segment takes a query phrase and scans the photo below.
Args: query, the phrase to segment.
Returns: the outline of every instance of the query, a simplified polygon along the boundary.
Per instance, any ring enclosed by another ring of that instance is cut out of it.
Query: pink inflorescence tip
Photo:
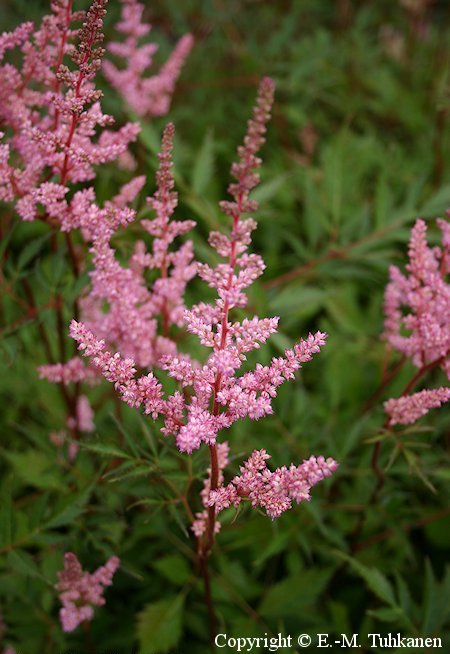
[[[74,553],[69,552],[64,555],[64,569],[58,573],[58,581],[55,587],[58,592],[62,606],[60,610],[60,621],[64,632],[70,632],[77,628],[81,623],[92,619],[94,611],[93,607],[104,605],[105,601],[103,595],[105,587],[112,585],[112,579],[120,564],[118,557],[114,556],[109,559],[104,566],[99,567],[93,574],[83,571],[80,563]]]

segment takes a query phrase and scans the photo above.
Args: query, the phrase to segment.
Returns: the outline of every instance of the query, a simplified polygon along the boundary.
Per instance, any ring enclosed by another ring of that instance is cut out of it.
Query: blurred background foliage
[[[242,137],[261,75],[272,75],[277,85],[275,109],[263,154],[262,183],[253,196],[261,202],[253,248],[264,255],[268,271],[251,293],[250,310],[260,315],[281,315],[281,332],[258,355],[264,362],[310,330],[327,330],[329,343],[293,383],[284,385],[276,402],[276,416],[237,424],[229,434],[233,456],[227,479],[254,448],[268,448],[274,466],[322,453],[341,462],[336,476],[313,490],[313,502],[296,507],[274,522],[254,511],[236,516],[229,510],[212,559],[213,592],[222,631],[232,635],[398,632],[414,636],[440,636],[449,648],[450,573],[447,564],[450,546],[448,410],[435,411],[403,434],[382,434],[382,465],[390,465],[382,491],[377,496],[370,456],[384,421],[381,401],[400,393],[415,371],[408,363],[379,397],[372,399],[387,370],[399,360],[381,342],[383,293],[390,263],[405,264],[408,233],[417,215],[430,220],[431,239],[438,239],[433,220],[450,206],[448,147],[450,8],[446,1],[406,0],[314,0],[265,2],[258,0],[152,0],[145,13],[154,26],[151,37],[161,45],[155,62],[163,62],[178,37],[190,30],[197,42],[184,68],[169,116],[176,126],[175,157],[180,216],[197,220],[195,242],[198,258],[208,259],[207,232],[225,222],[216,203],[226,196],[229,168]],[[173,489],[195,502],[208,459],[203,449],[189,459],[176,453],[172,442],[163,441],[151,421],[115,401],[106,382],[88,392],[97,409],[95,435],[86,439],[74,464],[56,452],[48,433],[64,427],[65,409],[57,388],[37,378],[36,367],[48,359],[40,338],[43,325],[50,334],[49,349],[58,350],[53,303],[63,296],[67,322],[71,317],[70,305],[77,293],[64,248],[51,257],[47,227],[20,223],[10,208],[2,208],[2,328],[0,372],[1,407],[0,602],[5,628],[3,639],[21,654],[55,654],[61,652],[181,652],[199,654],[208,651],[207,618],[187,521]],[[65,551],[74,551],[90,571],[115,552],[123,560],[104,608],[98,609],[90,629],[63,636],[57,619],[58,605],[53,587]],[[152,194],[159,138],[166,118],[145,122],[135,151],[139,172],[148,174],[147,194]],[[1,0],[2,29],[10,29],[22,20],[37,19],[48,10],[47,0]],[[100,199],[108,199],[128,176],[111,166],[98,173],[97,188]],[[131,118],[112,91],[105,89],[104,106],[121,122]],[[137,222],[115,242],[119,251],[128,252],[140,230]],[[189,304],[209,292],[197,281],[189,289]],[[106,39],[118,13],[118,3],[110,2]],[[443,383],[436,372],[425,384]],[[363,636],[361,652],[370,651]]]

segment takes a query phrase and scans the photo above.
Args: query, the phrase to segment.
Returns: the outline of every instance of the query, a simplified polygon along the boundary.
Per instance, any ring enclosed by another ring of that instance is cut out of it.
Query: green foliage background
[[[382,400],[400,393],[415,371],[409,363],[367,413],[363,410],[382,380],[384,370],[399,360],[381,343],[383,293],[390,263],[405,264],[408,233],[417,215],[432,220],[450,206],[448,145],[450,11],[446,2],[433,2],[421,17],[406,2],[370,1],[155,0],[147,5],[153,38],[161,45],[156,59],[163,62],[178,36],[191,30],[197,42],[181,76],[169,116],[176,126],[175,157],[180,216],[197,220],[196,256],[208,260],[207,232],[224,224],[217,202],[226,196],[229,168],[242,137],[261,75],[271,75],[278,84],[274,116],[263,153],[262,183],[254,195],[261,202],[253,248],[264,255],[268,271],[251,293],[251,310],[260,315],[281,315],[281,332],[259,355],[264,362],[310,330],[328,331],[328,344],[295,381],[283,387],[275,403],[276,415],[259,422],[243,421],[230,434],[233,457],[229,478],[254,448],[268,448],[274,466],[322,453],[341,462],[335,477],[313,489],[313,502],[296,507],[274,522],[256,512],[227,513],[212,561],[214,596],[222,632],[235,635],[361,633],[362,652],[369,651],[364,635],[369,632],[442,637],[444,650],[449,647],[450,574],[447,565],[450,543],[448,410],[435,411],[401,436],[387,435],[382,444],[382,465],[391,464],[381,493],[374,499],[375,477],[369,461],[383,422]],[[41,324],[50,332],[53,352],[58,348],[51,299],[63,295],[67,322],[77,291],[63,245],[57,258],[51,256],[46,226],[20,223],[10,208],[2,208],[2,330],[0,372],[1,413],[0,604],[7,630],[3,639],[21,654],[166,652],[201,653],[207,651],[207,618],[188,525],[181,505],[166,482],[182,493],[189,474],[191,500],[199,491],[208,459],[203,449],[190,458],[177,454],[172,441],[163,441],[152,422],[113,400],[106,382],[88,393],[99,403],[95,435],[86,439],[73,466],[58,457],[47,435],[65,424],[65,410],[57,388],[37,378],[36,367],[47,359],[38,335]],[[97,610],[89,634],[80,629],[64,637],[57,621],[58,603],[53,587],[65,551],[75,551],[86,569],[92,570],[114,552],[123,562],[107,595],[107,606]],[[136,153],[140,171],[148,174],[147,195],[153,192],[158,143],[165,119],[144,123]],[[45,1],[1,0],[3,30],[47,11]],[[113,166],[100,172],[96,186],[101,199],[109,198],[127,177]],[[120,122],[129,118],[115,94],[106,90],[105,106]],[[136,223],[115,243],[126,254],[140,229]],[[39,309],[34,315],[23,308],[27,300],[24,279],[34,291]],[[208,292],[199,282],[189,290],[189,303]],[[118,3],[111,0],[107,31],[118,14]],[[444,383],[442,376],[430,374],[426,384]],[[439,238],[430,220],[431,240]]]

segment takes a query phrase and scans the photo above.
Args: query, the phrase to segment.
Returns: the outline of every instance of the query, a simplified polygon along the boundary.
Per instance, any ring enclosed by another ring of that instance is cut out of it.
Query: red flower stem
[[[391,370],[385,374],[383,379],[378,387],[369,399],[364,405],[362,413],[365,414],[369,412],[382,395],[387,386],[391,383],[400,371],[405,363],[407,359],[405,355],[404,354],[400,360],[397,363]]]
[[[96,34],[95,20],[91,28],[87,42],[86,50],[82,60],[79,66],[79,71],[77,81],[75,88],[75,98],[78,99],[80,95],[81,86],[84,80],[85,76],[83,69],[87,63],[92,54],[92,49]],[[69,171],[69,158],[68,149],[70,148],[77,125],[79,121],[79,115],[73,114],[68,136],[65,145],[65,150],[66,150],[62,167],[60,181],[61,185],[64,185]]]
[[[65,52],[65,48],[67,41],[69,28],[70,28],[71,17],[72,7],[72,0],[68,0],[67,2],[64,27],[62,31],[60,44],[59,46],[58,57],[55,70],[58,71],[62,63]],[[59,118],[60,114],[59,110],[55,107],[54,122],[53,128],[55,132],[58,128],[59,122]],[[54,89],[55,94],[59,93],[61,83],[56,76],[55,80]]]
[[[199,540],[198,555],[199,565],[203,578],[204,584],[205,602],[208,610],[211,648],[214,652],[214,643],[217,627],[217,621],[212,600],[210,578],[208,567],[208,558],[214,545],[215,537],[216,511],[212,505],[208,510],[206,530],[206,543]],[[236,265],[237,251],[237,229],[242,211],[244,197],[241,191],[237,198],[237,208],[232,217],[233,221],[231,236],[231,243],[229,259],[229,270],[226,289],[228,292],[232,287],[234,271]],[[210,490],[218,489],[219,473],[219,468],[217,448],[216,444],[211,444],[209,448],[210,454]],[[228,331],[229,301],[227,296],[224,304],[221,325],[221,338],[218,350],[223,350],[226,346],[226,340]],[[217,398],[221,385],[222,373],[218,372],[215,379],[213,394],[213,406],[212,411],[213,415],[219,415],[220,407]],[[241,180],[249,173],[249,167],[246,167],[242,174]]]
[[[214,607],[211,590],[211,584],[207,558],[200,558],[199,560],[200,570],[203,578],[205,602],[208,614],[209,630],[209,638],[211,651],[215,653],[215,641],[217,630],[217,620]]]
[[[236,212],[232,215],[233,222],[231,236],[231,243],[229,259],[229,270],[226,288],[227,292],[231,289],[233,281],[234,270],[236,265],[237,251],[237,229],[242,211],[244,196],[242,191],[238,194]],[[216,444],[210,446],[210,490],[216,490],[218,486],[219,469]],[[209,507],[208,511],[207,532],[207,540],[204,553],[207,557],[213,546],[215,538],[215,525],[216,515],[214,507]],[[228,331],[229,303],[228,297],[226,297],[223,310],[221,325],[221,340],[219,346],[219,350],[223,350],[226,346],[226,340]],[[213,393],[213,415],[218,415],[220,408],[217,398],[221,385],[221,374],[218,372],[216,376]],[[240,181],[244,180],[251,167],[246,167],[241,174]]]

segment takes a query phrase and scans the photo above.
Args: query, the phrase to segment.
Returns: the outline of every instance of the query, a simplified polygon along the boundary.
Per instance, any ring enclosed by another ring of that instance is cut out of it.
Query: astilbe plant
[[[186,285],[195,274],[192,241],[187,241],[178,247],[171,249],[176,238],[188,232],[196,225],[192,220],[176,221],[170,219],[178,201],[171,173],[171,152],[174,127],[170,123],[164,132],[160,168],[157,174],[158,189],[154,196],[147,198],[147,203],[157,214],[153,220],[144,219],[139,222],[142,230],[153,237],[151,251],[147,251],[144,240],[137,241],[127,267],[118,261],[109,241],[116,230],[105,221],[98,221],[93,229],[91,250],[93,265],[91,276],[92,283],[88,294],[80,300],[84,321],[97,336],[105,339],[108,344],[116,347],[122,355],[132,358],[139,367],[147,368],[157,366],[164,354],[177,352],[176,345],[169,332],[172,326],[182,326],[184,307],[183,297]],[[153,271],[157,276],[150,289],[145,277],[146,271]],[[122,192],[120,200],[114,199],[112,204],[121,205],[131,198]],[[142,182],[137,177],[132,184]],[[105,301],[109,308],[104,310]],[[161,324],[160,334],[158,320]]]
[[[90,295],[84,292],[76,299],[73,311],[95,326],[98,333],[108,333],[114,346],[135,357],[140,365],[151,365],[154,358],[152,352],[163,342],[156,338],[153,317],[155,308],[145,290],[144,269],[153,264],[143,263],[142,243],[138,244],[127,273],[115,260],[108,242],[119,226],[128,224],[136,215],[129,207],[144,185],[145,177],[136,177],[102,207],[98,205],[93,185],[99,166],[115,160],[120,166],[134,162],[128,148],[140,131],[139,123],[128,122],[117,130],[110,129],[115,119],[103,112],[100,102],[102,93],[94,84],[106,51],[101,47],[107,0],[94,0],[87,12],[73,10],[72,0],[52,0],[50,15],[45,16],[37,29],[28,21],[14,31],[0,35],[0,127],[4,141],[0,146],[0,200],[12,202],[21,218],[26,221],[40,220],[48,223],[52,231],[52,250],[57,252],[59,232],[63,232],[75,278],[85,269],[90,252],[94,260],[95,269]],[[59,384],[67,407],[67,422],[72,438],[77,439],[82,431],[92,431],[93,422],[87,397],[80,392],[81,381],[95,382],[95,371],[86,368],[78,357],[66,359],[64,340],[63,297],[56,297],[55,307],[59,339],[59,362],[54,362],[50,347],[46,347],[49,361],[39,369],[40,376]],[[126,0],[123,4],[123,19],[118,28],[129,32],[126,48],[135,86],[140,85],[140,76],[150,62],[147,55],[156,49],[152,42],[141,46],[132,36],[144,36],[149,30],[147,25],[138,26],[144,5]],[[180,68],[192,44],[192,37],[186,35],[160,73],[152,77],[152,106],[147,106],[146,115],[162,115],[168,108]],[[22,56],[17,65],[4,61],[5,54],[18,47]],[[187,243],[179,257],[178,269],[188,270],[189,247]],[[138,328],[148,336],[132,346],[128,335]],[[85,244],[75,244],[73,230],[80,230]],[[103,301],[108,301],[110,309],[108,317],[98,308]],[[71,443],[71,459],[76,451],[76,444]],[[146,65],[140,69],[138,61]]]
[[[450,223],[442,218],[437,220],[442,236],[442,247],[430,247],[427,242],[427,226],[424,220],[418,219],[412,229],[408,250],[409,258],[404,275],[397,266],[390,266],[390,280],[385,290],[384,303],[385,316],[383,338],[391,349],[399,352],[403,355],[391,374],[386,376],[374,397],[378,397],[384,389],[397,375],[406,361],[410,361],[417,370],[398,397],[388,399],[383,403],[386,416],[381,435],[375,441],[371,462],[377,481],[372,500],[376,498],[385,480],[385,474],[379,463],[382,443],[386,436],[396,435],[394,427],[414,424],[432,409],[437,408],[450,400],[450,386],[444,386],[412,392],[420,381],[432,370],[440,369],[448,379],[450,375],[450,288],[447,279],[450,268]],[[417,473],[431,487],[416,462],[415,456],[409,456]],[[393,457],[398,453],[401,442],[399,438]],[[396,436],[402,437],[403,426]]]
[[[192,225],[168,220],[175,206],[170,160],[173,127],[169,124],[164,133],[158,176],[158,190],[150,204],[158,214],[149,231],[157,237],[153,249],[153,259],[164,273],[169,262],[180,262],[187,272],[178,271],[174,281],[162,274],[155,292],[164,325],[166,312],[170,321],[183,323],[187,331],[197,336],[201,344],[211,350],[203,365],[171,349],[159,357],[158,366],[178,382],[180,390],[167,394],[154,372],[138,376],[135,359],[109,351],[104,340],[84,323],[73,320],[69,332],[92,365],[113,383],[122,400],[132,407],[140,407],[154,420],[162,418],[161,432],[165,437],[174,436],[179,451],[190,454],[204,444],[209,448],[210,465],[202,494],[203,510],[196,514],[192,527],[197,540],[198,561],[205,580],[206,595],[213,625],[207,561],[220,525],[216,515],[224,508],[248,500],[254,507],[261,506],[272,519],[290,508],[293,500],[299,502],[310,499],[310,488],[336,470],[337,464],[332,458],[312,457],[298,466],[282,467],[272,472],[265,463],[269,456],[264,450],[255,451],[241,469],[241,475],[224,485],[224,470],[228,463],[229,445],[221,434],[237,421],[247,417],[256,420],[273,413],[272,402],[279,386],[294,375],[325,344],[326,334],[319,331],[298,342],[281,357],[274,357],[269,365],[257,364],[253,370],[238,374],[249,352],[257,348],[277,331],[278,317],[234,319],[232,314],[235,309],[244,309],[247,304],[246,290],[262,273],[265,267],[261,256],[247,251],[257,222],[246,215],[257,210],[257,203],[248,196],[259,180],[256,170],[261,162],[257,155],[263,141],[273,97],[274,83],[267,77],[261,83],[255,108],[242,146],[238,148],[238,162],[232,165],[233,182],[228,188],[233,200],[221,202],[222,211],[232,219],[229,234],[213,231],[208,241],[223,261],[214,267],[201,263],[197,265],[198,274],[218,293],[215,302],[201,302],[181,312],[180,291],[193,272],[179,253],[167,255],[167,243]],[[130,336],[133,340],[147,337],[138,322]]]
[[[9,33],[2,36],[3,51],[20,45],[23,57],[19,68],[7,62],[1,67],[0,92],[2,98],[0,119],[9,141],[4,145],[1,200],[16,201],[17,212],[26,221],[41,219],[66,232],[79,227],[78,194],[67,200],[72,185],[95,179],[95,166],[116,160],[136,137],[139,130],[138,124],[128,123],[116,131],[106,129],[114,122],[112,117],[103,113],[100,104],[101,91],[95,88],[94,79],[100,67],[104,51],[100,44],[103,38],[103,20],[106,13],[107,0],[95,0],[87,12],[72,12],[72,0],[55,0],[52,4],[52,13],[43,19],[40,27],[34,31],[32,23],[27,23],[16,30],[14,39]],[[83,27],[75,30],[72,25],[81,22]],[[70,67],[64,63],[68,57],[73,62]]]
[[[45,16],[37,30],[30,21],[0,36],[0,199],[13,205],[24,222],[39,220],[51,227],[53,254],[64,244],[76,279],[88,266],[89,256],[93,259],[92,285],[75,299],[71,314],[80,315],[100,334],[108,334],[110,344],[136,359],[141,366],[153,366],[163,353],[174,352],[174,344],[168,337],[168,324],[180,324],[183,309],[182,296],[185,285],[194,273],[192,245],[188,242],[172,255],[168,250],[172,240],[192,227],[193,222],[166,224],[177,201],[162,161],[160,192],[148,202],[158,211],[155,221],[142,221],[143,229],[155,235],[152,253],[146,252],[143,242],[138,242],[128,267],[120,265],[109,242],[117,230],[134,219],[136,213],[129,207],[145,183],[145,177],[134,177],[115,197],[99,206],[93,186],[98,167],[114,161],[123,166],[134,162],[128,148],[137,136],[141,126],[130,121],[116,130],[110,129],[115,119],[103,112],[100,102],[102,94],[95,83],[105,52],[102,47],[104,19],[108,0],[94,0],[87,11],[74,11],[72,0],[52,0],[50,15]],[[84,365],[79,357],[67,358],[65,353],[63,299],[60,295],[55,299],[60,361],[55,361],[44,327],[39,328],[49,362],[39,368],[40,377],[59,384],[67,409],[67,426],[71,434],[68,450],[70,462],[76,455],[80,433],[94,431],[93,412],[87,396],[81,392],[81,382],[98,382],[98,370]],[[103,604],[102,586],[110,585],[119,560],[114,557],[92,575],[83,572],[75,556],[69,552],[57,586],[63,605],[60,616],[63,629],[69,631],[93,616],[93,605]],[[181,66],[192,45],[190,35],[182,40],[160,73],[145,85],[147,96],[146,116],[162,115],[167,110]],[[144,53],[156,50],[152,43],[141,47],[132,39],[127,41],[126,54],[132,65],[133,83],[139,86],[139,77],[149,62]],[[125,1],[123,12],[134,11],[134,28],[129,14],[128,28],[137,29],[143,5]],[[149,293],[145,281],[145,270],[157,268],[162,278]],[[50,432],[50,438],[59,449],[68,440],[65,430]],[[8,51],[20,48],[21,57],[18,64],[5,61]],[[163,336],[156,333],[157,317],[163,316]],[[82,244],[74,240],[74,229],[81,234]],[[27,284],[26,291],[35,307],[31,287]],[[139,60],[147,62],[141,70],[137,64]],[[105,302],[110,306],[106,314],[102,308]]]
[[[409,246],[409,262],[406,267],[407,275],[402,274],[396,266],[390,267],[390,280],[385,293],[385,324],[384,337],[391,347],[402,353],[405,358],[409,359],[418,370],[412,381],[406,388],[401,397],[390,399],[383,404],[388,417],[388,426],[414,423],[431,409],[437,407],[450,400],[450,387],[441,387],[434,389],[425,389],[410,395],[416,383],[429,371],[440,367],[448,379],[450,376],[450,286],[446,279],[450,271],[450,224],[441,218],[437,221],[442,233],[442,248],[436,247],[431,248],[427,243],[427,226],[423,220],[417,220],[412,230]]]

